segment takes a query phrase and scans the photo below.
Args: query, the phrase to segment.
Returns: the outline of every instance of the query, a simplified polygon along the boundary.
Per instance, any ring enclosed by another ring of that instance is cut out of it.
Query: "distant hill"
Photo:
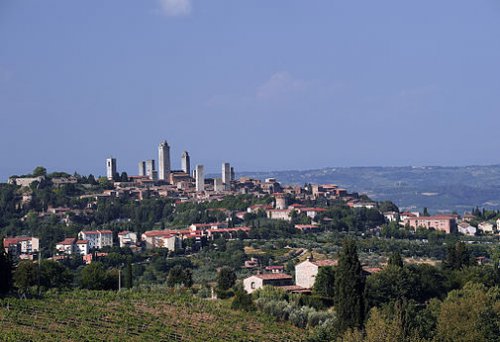
[[[262,179],[270,177],[276,178],[284,184],[325,183],[334,183],[353,192],[365,193],[377,200],[391,200],[403,208],[418,209],[426,207],[435,212],[454,211],[461,213],[476,206],[492,209],[500,209],[500,165],[487,166],[443,167],[436,166],[416,167],[346,167],[301,171],[249,172],[241,173],[237,176],[247,176]]]

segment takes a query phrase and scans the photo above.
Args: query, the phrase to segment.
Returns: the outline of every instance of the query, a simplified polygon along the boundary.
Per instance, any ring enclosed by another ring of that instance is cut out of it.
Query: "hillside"
[[[199,299],[187,294],[181,294],[163,289],[150,291],[124,291],[120,293],[100,291],[77,291],[60,294],[48,294],[43,300],[33,299],[23,300],[11,298],[0,300],[0,341],[141,341],[145,340],[156,341],[299,341],[300,330],[287,324],[276,323],[261,314],[257,315],[230,310],[228,302]]]
[[[365,193],[376,200],[391,200],[403,208],[414,209],[420,209],[426,207],[435,212],[456,210],[459,214],[476,206],[492,209],[500,209],[500,164],[491,166],[437,167],[432,166],[422,167],[360,167],[328,168],[304,171],[246,172],[237,175],[261,179],[272,177],[285,184],[324,183],[333,183],[352,191]]]

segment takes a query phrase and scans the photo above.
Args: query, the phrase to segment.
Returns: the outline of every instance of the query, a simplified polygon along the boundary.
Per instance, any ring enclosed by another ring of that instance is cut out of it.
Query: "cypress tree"
[[[9,255],[5,253],[2,246],[0,253],[0,295],[9,293],[12,287],[12,278],[13,280],[12,271],[12,261]],[[2,245],[0,242],[0,247]]]
[[[388,265],[390,265],[399,267],[403,267],[403,260],[399,252],[393,252],[389,258],[388,263]]]
[[[127,260],[127,262],[125,272],[125,287],[129,289],[133,287],[133,278],[132,265],[130,260]]]
[[[363,325],[365,313],[364,294],[365,281],[362,272],[362,268],[357,253],[355,240],[347,239],[343,241],[343,247],[340,253],[339,262],[335,276],[335,284],[336,296],[335,301],[336,307],[338,328],[341,333],[350,328],[359,328]]]

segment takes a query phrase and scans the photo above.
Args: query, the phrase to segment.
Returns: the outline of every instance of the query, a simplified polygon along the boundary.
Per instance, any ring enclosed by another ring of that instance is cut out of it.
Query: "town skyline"
[[[365,5],[331,1],[306,2],[290,1],[264,6],[262,2],[248,2],[235,6],[223,1],[179,1],[188,7],[169,7],[170,2],[150,1],[111,0],[96,11],[94,2],[72,3],[57,0],[51,7],[35,2],[3,1],[1,6],[0,38],[6,46],[0,53],[0,180],[14,173],[28,172],[38,164],[50,169],[95,173],[102,170],[102,160],[110,154],[118,155],[125,170],[136,170],[136,160],[163,135],[188,149],[208,169],[218,170],[220,154],[243,170],[304,170],[332,166],[452,165],[497,164],[500,140],[496,138],[500,111],[498,62],[500,47],[496,34],[500,29],[498,2],[426,1],[410,4],[387,0]],[[172,148],[172,156],[181,155],[182,149]]]

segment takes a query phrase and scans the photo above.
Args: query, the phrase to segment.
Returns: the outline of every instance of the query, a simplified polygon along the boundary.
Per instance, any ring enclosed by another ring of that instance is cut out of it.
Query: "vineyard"
[[[164,289],[115,292],[93,291],[76,291],[60,294],[48,294],[42,299],[25,299],[9,298],[0,300],[0,341],[142,341],[147,340],[156,341],[299,341],[302,331],[287,324],[274,322],[268,317],[256,314],[233,311],[229,308],[229,303],[224,301],[210,301],[194,297],[188,293]]]

